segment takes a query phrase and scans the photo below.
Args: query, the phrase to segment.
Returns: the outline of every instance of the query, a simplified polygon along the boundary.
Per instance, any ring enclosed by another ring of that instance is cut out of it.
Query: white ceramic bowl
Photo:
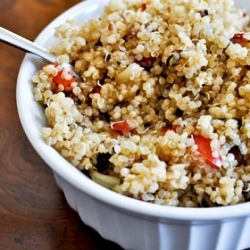
[[[75,168],[50,146],[46,145],[41,136],[40,130],[46,122],[43,110],[33,99],[31,78],[41,67],[43,63],[40,59],[28,54],[22,63],[17,84],[17,103],[20,120],[29,140],[38,153],[53,171],[58,185],[63,191],[70,206],[78,212],[83,222],[96,230],[105,238],[117,243],[126,249],[157,250],[169,249],[180,250],[184,249],[197,250],[232,250],[250,247],[250,203],[227,207],[205,208],[181,208],[161,206],[146,203],[123,196],[102,187],[92,181]],[[35,42],[48,48],[56,41],[53,36],[54,28],[62,23],[67,19],[75,19],[79,22],[99,16],[108,0],[90,0],[81,3],[68,10],[52,22],[39,36]],[[250,8],[250,1],[243,0],[236,3],[241,7]]]

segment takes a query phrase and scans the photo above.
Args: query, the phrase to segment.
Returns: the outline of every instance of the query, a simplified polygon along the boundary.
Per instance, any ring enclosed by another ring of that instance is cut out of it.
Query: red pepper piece
[[[231,39],[232,42],[235,43],[242,44],[244,42],[243,33],[238,33],[234,34],[234,35]]]
[[[71,78],[69,79],[65,79],[63,76],[63,70],[59,71],[57,75],[53,78],[54,87],[57,89],[58,89],[58,85],[62,85],[64,87],[64,91],[67,92],[72,91],[72,89],[71,85],[74,81],[75,83],[75,79],[71,74]]]
[[[126,134],[132,131],[133,130],[130,126],[127,121],[118,121],[120,122],[116,122],[111,125],[111,129],[115,131],[122,132],[124,134]]]
[[[233,43],[237,43],[241,45],[242,46],[247,46],[250,41],[250,33],[248,32],[246,33],[238,33],[234,34],[234,35],[231,39],[231,40]]]
[[[217,167],[221,166],[221,159],[218,157],[213,157],[212,153],[211,144],[211,139],[206,138],[200,135],[195,135],[194,137],[195,143],[196,143],[198,147],[198,151],[200,154],[206,161],[209,165],[213,167]]]

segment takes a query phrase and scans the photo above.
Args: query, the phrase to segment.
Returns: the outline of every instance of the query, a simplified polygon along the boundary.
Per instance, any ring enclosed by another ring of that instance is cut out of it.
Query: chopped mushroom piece
[[[204,17],[208,15],[209,13],[207,9],[203,10],[202,10],[198,13],[200,13],[201,17]]]
[[[201,207],[206,208],[211,207],[215,207],[218,205],[214,203],[210,200],[210,199],[209,195],[206,193],[204,193],[203,196],[201,203]]]
[[[250,201],[250,183],[249,182],[245,182],[244,184],[242,193],[245,200],[246,201]]]
[[[136,62],[140,65],[140,66],[146,69],[148,69],[152,67],[154,63],[155,59],[154,57],[149,57],[147,58],[145,57],[141,60]]]
[[[174,51],[171,55],[167,60],[167,63],[166,64],[170,66],[174,66],[175,65],[179,62],[181,58],[181,53],[180,55],[181,50],[179,51]]]
[[[103,172],[104,171],[108,168],[109,162],[109,160],[111,156],[111,154],[107,153],[99,153],[97,157],[97,161],[96,168],[99,172]]]
[[[243,164],[244,162],[244,157],[241,153],[240,148],[237,146],[232,147],[229,152],[229,153],[233,154],[235,159],[238,163],[238,166]]]

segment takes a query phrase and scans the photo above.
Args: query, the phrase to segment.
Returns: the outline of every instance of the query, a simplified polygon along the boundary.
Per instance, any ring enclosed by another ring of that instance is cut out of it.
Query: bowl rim
[[[27,81],[29,81],[26,68],[32,63],[34,56],[30,55],[26,55],[21,65],[17,79],[16,96],[17,108],[20,121],[26,135],[35,150],[44,161],[54,172],[80,191],[85,193],[97,200],[116,208],[140,216],[146,216],[152,219],[170,220],[190,222],[192,221],[201,222],[206,222],[216,220],[232,219],[234,218],[250,216],[250,202],[230,206],[207,208],[194,208],[178,207],[164,206],[155,204],[151,204],[121,195],[105,188],[97,184],[74,167],[65,159],[52,147],[47,145],[42,139],[40,134],[36,133],[30,126],[35,124],[33,120],[35,119],[30,112],[26,103],[26,98],[24,89],[27,88]],[[35,40],[37,43],[42,45],[48,36],[52,36],[47,34],[53,34],[54,28],[64,22],[69,17],[75,17],[83,12],[83,9],[89,9],[94,7],[98,7],[106,1],[100,0],[87,0],[77,4],[64,12],[56,18],[47,26],[43,30]]]

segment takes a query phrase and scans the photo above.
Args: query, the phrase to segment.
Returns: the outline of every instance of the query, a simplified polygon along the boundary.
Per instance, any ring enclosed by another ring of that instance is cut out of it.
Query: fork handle
[[[30,41],[12,32],[1,27],[0,28],[0,41],[7,43],[13,46],[23,50],[26,52],[28,52],[38,56],[52,63],[55,63],[56,61],[56,56],[55,56],[51,54],[45,49]]]

